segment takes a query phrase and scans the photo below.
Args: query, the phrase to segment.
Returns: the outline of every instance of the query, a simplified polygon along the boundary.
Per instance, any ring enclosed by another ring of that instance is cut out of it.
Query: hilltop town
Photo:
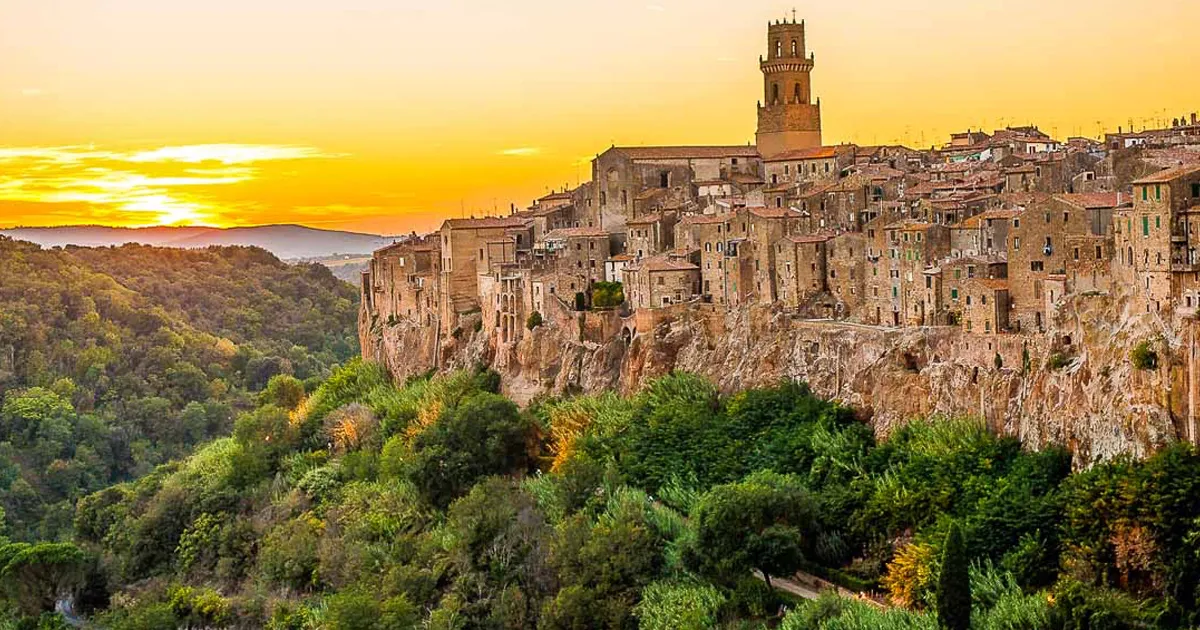
[[[627,387],[648,359],[630,365],[628,348],[667,340],[672,322],[703,321],[710,349],[748,325],[747,312],[794,323],[778,338],[804,337],[799,327],[823,324],[836,338],[921,331],[924,354],[906,349],[895,356],[910,373],[953,360],[970,368],[970,385],[978,385],[981,367],[1008,384],[991,394],[998,402],[952,405],[945,412],[995,406],[994,424],[1011,423],[1016,404],[1027,406],[1030,371],[1082,364],[1082,344],[1105,339],[1099,322],[1138,321],[1137,333],[1122,342],[1169,367],[1156,380],[1106,386],[1109,398],[1125,395],[1126,418],[1159,414],[1158,430],[1194,438],[1199,377],[1193,375],[1189,327],[1200,305],[1200,121],[1193,112],[1160,129],[1119,129],[1102,139],[1052,137],[1034,126],[956,132],[942,147],[823,145],[820,104],[810,84],[816,58],[806,49],[804,21],[770,23],[754,146],[613,146],[594,157],[590,182],[537,199],[530,208],[502,216],[448,219],[435,233],[410,237],[377,251],[362,278],[364,352],[402,374],[445,366],[470,345],[472,357],[494,363],[541,363],[529,390],[578,387],[585,368],[568,369],[560,355],[527,347],[524,359],[511,358],[523,341],[558,326],[560,343],[590,344],[585,362],[600,361]],[[822,353],[814,340],[812,357],[770,361],[761,374],[815,377]],[[837,377],[824,393],[852,400],[865,388]],[[699,354],[690,359],[718,371],[731,357]],[[1169,396],[1135,401],[1138,390],[1169,388]],[[740,360],[757,355],[751,339]]]

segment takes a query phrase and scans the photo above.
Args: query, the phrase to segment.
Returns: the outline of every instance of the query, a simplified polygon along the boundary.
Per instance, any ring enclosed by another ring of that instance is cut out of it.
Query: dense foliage
[[[254,392],[264,388],[273,377],[284,375],[317,383],[356,352],[356,291],[318,266],[287,266],[262,250],[243,248],[180,250],[132,246],[102,249],[44,250],[27,243],[0,239],[0,500],[8,536],[20,540],[69,538],[77,498],[110,485],[146,474],[162,463],[185,456],[194,445],[230,431],[235,414],[256,404]]]
[[[112,630],[179,627],[358,628],[640,628],[929,629],[1039,630],[1193,628],[1200,591],[1200,454],[1187,445],[1176,445],[1144,461],[1118,460],[1072,475],[1070,457],[1061,450],[1033,453],[969,420],[939,419],[910,423],[880,442],[844,408],[818,399],[802,384],[786,383],[726,396],[695,375],[675,374],[653,381],[631,398],[607,394],[538,401],[522,411],[498,394],[497,375],[483,370],[421,377],[396,387],[381,368],[353,360],[310,392],[279,380],[260,394],[257,407],[239,413],[230,437],[211,442],[190,457],[86,497],[75,512],[75,544],[44,551],[46,586],[4,596],[10,616],[51,623],[50,603],[74,593],[77,610]],[[806,603],[784,593],[796,568],[866,594],[859,598],[830,594]],[[0,547],[0,563],[25,549]]]

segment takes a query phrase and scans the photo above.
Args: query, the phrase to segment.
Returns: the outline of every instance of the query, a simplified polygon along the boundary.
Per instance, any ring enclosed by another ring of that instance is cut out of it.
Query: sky
[[[752,143],[762,82],[756,61],[766,52],[766,22],[792,16],[792,4],[760,0],[435,0],[0,0],[0,226],[82,224],[133,226],[176,224],[232,226],[286,223],[387,234],[434,229],[445,217],[506,212],[548,192],[587,180],[592,157],[612,145]],[[1194,30],[1200,19],[1197,0],[906,0],[845,0],[795,6],[807,26],[808,49],[816,54],[812,91],[821,99],[825,142],[902,143],[919,148],[943,144],[952,131],[1033,123],[1059,138],[1156,124],[1200,109]]]

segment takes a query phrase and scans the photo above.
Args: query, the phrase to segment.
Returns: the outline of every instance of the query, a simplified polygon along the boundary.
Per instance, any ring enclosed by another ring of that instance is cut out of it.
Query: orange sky
[[[442,217],[525,204],[551,187],[575,184],[589,173],[588,159],[611,144],[752,142],[760,85],[756,58],[765,52],[765,22],[790,14],[791,4],[754,0],[732,3],[715,0],[545,0],[412,2],[407,0],[2,0],[0,15],[0,226],[81,223],[246,225],[284,222],[385,233],[433,228]],[[1164,0],[1136,3],[1108,0],[908,1],[858,0],[799,6],[817,60],[813,92],[822,99],[826,142],[941,144],[954,129],[1033,123],[1058,136],[1090,135],[1121,125],[1151,125],[1200,108],[1195,25],[1200,23],[1200,1]]]

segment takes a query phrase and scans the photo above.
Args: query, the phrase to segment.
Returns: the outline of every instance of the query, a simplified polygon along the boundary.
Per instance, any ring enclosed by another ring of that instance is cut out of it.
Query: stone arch
[[[636,332],[632,326],[627,325],[622,327],[622,338],[627,346],[630,344]]]

